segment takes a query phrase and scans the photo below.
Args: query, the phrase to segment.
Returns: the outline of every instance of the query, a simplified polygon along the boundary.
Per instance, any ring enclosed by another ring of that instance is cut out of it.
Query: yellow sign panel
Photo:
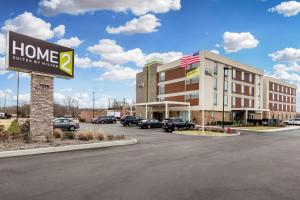
[[[200,75],[200,68],[195,68],[197,69],[193,69],[193,70],[186,73],[186,77],[189,78],[193,78]]]

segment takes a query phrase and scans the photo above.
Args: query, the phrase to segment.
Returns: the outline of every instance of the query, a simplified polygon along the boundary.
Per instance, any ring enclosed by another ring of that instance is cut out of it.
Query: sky
[[[55,78],[55,89],[54,98],[57,103],[63,103],[66,98],[70,96],[79,100],[80,107],[92,107],[92,93],[95,91],[96,107],[107,107],[109,98],[115,98],[119,100],[126,98],[129,103],[135,100],[135,74],[141,71],[147,60],[156,57],[161,58],[165,63],[197,51],[208,50],[238,61],[264,70],[266,74],[285,80],[300,86],[300,2],[294,1],[270,0],[129,0],[91,0],[87,1],[75,0],[28,0],[24,1],[16,0],[10,0],[1,5],[0,10],[0,105],[2,105],[6,96],[6,105],[15,104],[17,83],[16,72],[5,70],[5,54],[6,32],[10,30],[34,37],[74,48],[75,52],[75,77],[71,80]],[[30,99],[30,75],[21,73],[20,103],[28,103]],[[300,105],[296,109],[300,112]],[[300,104],[300,98],[296,98]]]

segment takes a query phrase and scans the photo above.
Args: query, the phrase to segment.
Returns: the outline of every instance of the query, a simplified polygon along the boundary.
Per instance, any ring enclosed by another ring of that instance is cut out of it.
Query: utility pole
[[[6,95],[7,95],[6,91],[4,91],[4,113],[6,113]]]
[[[93,119],[95,116],[94,110],[95,108],[95,100],[94,95],[95,97],[95,92],[93,90]]]
[[[20,83],[19,72],[17,72],[17,110],[16,108],[17,112],[17,123],[19,119],[19,87]]]

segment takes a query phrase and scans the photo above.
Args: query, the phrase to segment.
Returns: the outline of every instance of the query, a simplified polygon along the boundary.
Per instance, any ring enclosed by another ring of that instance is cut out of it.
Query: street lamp
[[[227,66],[226,66],[222,69],[224,70],[223,73],[223,98],[222,113],[222,129],[224,129],[224,124],[225,112],[224,108],[225,110],[225,79],[226,75],[225,77],[226,73],[225,73],[227,70],[227,78],[228,76],[228,70],[232,70],[232,68],[230,68]],[[227,96],[227,105],[228,103],[228,94]],[[228,82],[227,84],[227,91],[228,89]]]

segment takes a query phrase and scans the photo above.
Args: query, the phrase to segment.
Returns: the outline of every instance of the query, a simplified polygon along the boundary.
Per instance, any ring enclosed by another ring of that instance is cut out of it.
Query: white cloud
[[[116,66],[112,67],[112,68],[105,72],[100,76],[100,80],[125,80],[134,79],[136,78],[136,74],[138,71],[128,67]]]
[[[214,49],[215,50],[211,50],[209,51],[216,54],[220,54],[220,52],[219,51]]]
[[[58,26],[53,29],[55,36],[59,37],[59,38],[64,36],[65,32],[65,26],[64,25],[60,25]]]
[[[25,103],[26,104],[30,103],[30,98],[31,100],[30,93],[25,93],[23,94],[19,94],[19,102],[20,104],[24,104]],[[17,95],[13,96],[13,100],[16,101],[17,100],[17,96],[15,96]]]
[[[77,47],[81,44],[82,44],[83,40],[81,40],[77,37],[70,37],[72,38],[65,39],[61,39],[56,42],[56,43],[60,45],[65,46],[72,48],[76,48]]]
[[[5,35],[0,33],[0,55],[4,55],[6,50],[6,36]]]
[[[300,49],[290,48],[285,48],[285,49],[277,51],[273,53],[269,54],[273,61],[286,62],[291,62],[300,61]]]
[[[17,72],[13,72],[15,73],[10,73],[7,77],[8,80],[15,79],[17,79]],[[19,78],[30,78],[30,74],[29,73],[25,73],[19,72]]]
[[[159,19],[155,18],[157,17],[151,14],[147,14],[138,18],[135,18],[130,21],[126,22],[126,24],[115,28],[115,27],[106,26],[106,31],[111,34],[117,34],[122,33],[130,35],[132,34],[141,33],[147,33],[156,32],[158,27],[161,26]]]
[[[285,1],[267,10],[270,12],[275,12],[279,14],[281,14],[287,17],[295,16],[296,15],[300,13],[300,2],[294,1]]]
[[[23,12],[25,13],[19,15],[13,19],[9,19],[5,21],[4,25],[1,30],[5,32],[10,30],[13,31],[23,34],[38,38],[43,40],[47,40],[53,38],[54,36],[54,32],[51,28],[51,24],[46,22],[43,20],[34,16],[33,16],[31,12]]]
[[[93,61],[88,57],[80,57],[77,55],[76,54],[74,59],[75,61],[75,66],[81,68],[89,68],[93,67],[100,68],[108,68],[113,66],[113,65],[107,62],[99,60],[100,61]]]
[[[43,14],[48,16],[52,16],[56,15],[60,13],[65,13],[73,15],[83,14],[83,13],[101,10],[111,10],[115,12],[123,12],[130,11],[136,15],[142,15],[146,14],[150,12],[157,13],[165,13],[171,10],[179,10],[181,7],[180,0],[108,0],[91,0],[87,1],[77,0],[41,0],[39,3],[39,12]]]
[[[179,52],[154,53],[148,54],[149,55],[144,54],[140,48],[131,49],[129,50],[125,50],[113,40],[107,39],[103,39],[99,41],[99,43],[92,46],[87,49],[89,51],[100,56],[101,56],[102,60],[106,62],[108,62],[114,65],[119,64],[123,64],[131,62],[135,63],[138,66],[143,66],[146,62],[148,60],[155,57],[162,58],[165,62],[169,62],[177,59],[181,57],[183,53]]]
[[[243,49],[256,48],[259,43],[259,41],[249,32],[234,33],[232,32],[225,32],[223,36],[223,44],[224,50],[228,53],[233,52],[237,52]]]

